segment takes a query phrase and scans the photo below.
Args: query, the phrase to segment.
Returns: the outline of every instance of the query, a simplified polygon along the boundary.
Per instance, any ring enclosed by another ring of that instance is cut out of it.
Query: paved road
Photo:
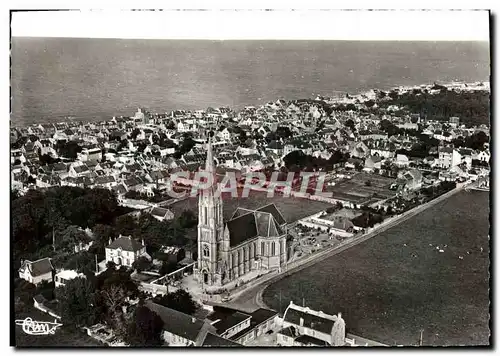
[[[382,232],[395,226],[403,222],[430,207],[448,198],[464,188],[464,184],[451,191],[442,195],[435,199],[427,203],[420,205],[413,209],[399,216],[395,217],[389,219],[381,225],[364,235],[347,239],[339,245],[324,250],[294,262],[290,263],[285,271],[272,273],[255,282],[252,286],[245,289],[233,295],[233,299],[230,304],[236,307],[252,310],[261,307],[267,307],[262,298],[262,294],[267,286],[289,275],[311,266],[327,258],[338,254],[349,248],[365,241],[377,235]]]

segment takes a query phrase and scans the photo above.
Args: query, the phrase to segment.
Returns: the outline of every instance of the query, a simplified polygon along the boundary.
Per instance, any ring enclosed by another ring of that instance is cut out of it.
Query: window
[[[207,259],[210,255],[209,247],[208,245],[204,245],[203,248],[203,257],[207,257]]]
[[[204,224],[207,225],[208,223],[208,211],[207,207],[204,207]]]
[[[265,253],[265,244],[263,241],[261,244],[261,255],[264,255]]]
[[[271,247],[272,245],[272,254],[273,256],[276,255],[276,247],[275,242],[272,242]]]

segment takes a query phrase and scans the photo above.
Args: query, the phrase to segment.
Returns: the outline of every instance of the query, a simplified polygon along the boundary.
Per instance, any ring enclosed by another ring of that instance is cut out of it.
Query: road
[[[462,190],[466,185],[461,185],[453,190],[442,195],[427,203],[418,206],[413,209],[402,214],[391,218],[362,236],[358,236],[347,239],[339,245],[332,247],[290,263],[284,271],[279,272],[274,272],[254,282],[252,286],[245,289],[234,294],[230,303],[232,307],[250,310],[254,310],[261,307],[267,308],[263,300],[262,295],[267,286],[283,278],[315,264],[325,259],[338,254],[353,246],[361,243],[401,223]]]

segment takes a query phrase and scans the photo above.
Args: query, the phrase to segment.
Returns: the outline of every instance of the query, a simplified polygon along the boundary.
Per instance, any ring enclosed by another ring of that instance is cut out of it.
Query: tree
[[[79,146],[77,142],[73,141],[66,142],[62,141],[58,141],[56,144],[55,148],[58,153],[59,156],[67,158],[74,160],[77,158],[77,154],[81,152],[83,148]]]
[[[55,292],[60,306],[61,316],[64,324],[67,324],[79,327],[93,324],[96,318],[95,311],[96,301],[95,288],[91,282],[85,278],[75,278],[66,282],[65,286],[57,288]]]
[[[161,276],[162,275],[165,275],[170,273],[176,270],[178,266],[176,262],[172,261],[163,261],[159,272]]]
[[[164,323],[158,315],[145,306],[142,305],[137,307],[131,322],[128,326],[127,334],[125,340],[130,346],[159,346],[163,344],[162,332]]]
[[[146,270],[147,270],[151,267],[151,263],[146,257],[142,256],[141,255],[132,265],[132,267],[138,271],[136,272],[140,272]]]
[[[355,130],[355,124],[353,120],[352,119],[348,119],[345,123],[345,126],[349,128],[354,132]]]
[[[371,108],[375,105],[375,101],[371,100],[369,100],[364,103],[367,108]]]
[[[193,212],[194,211],[188,210],[184,210],[179,217],[179,223],[180,227],[185,228],[191,228],[197,225],[198,221],[197,218]]]
[[[110,238],[114,239],[117,235],[115,230],[112,226],[103,224],[96,224],[92,230],[94,236],[94,240],[98,243],[104,246],[108,244]]]
[[[125,316],[123,312],[122,307],[126,305],[128,295],[128,291],[122,286],[118,285],[111,285],[101,290],[100,295],[100,302],[102,303],[103,309],[107,316],[108,321],[113,328],[118,333],[121,338],[126,337],[127,329],[126,327]]]
[[[198,307],[196,303],[188,292],[182,289],[180,289],[173,293],[168,293],[167,295],[159,296],[155,297],[154,302],[169,308],[182,312],[186,314],[193,315],[196,311]]]

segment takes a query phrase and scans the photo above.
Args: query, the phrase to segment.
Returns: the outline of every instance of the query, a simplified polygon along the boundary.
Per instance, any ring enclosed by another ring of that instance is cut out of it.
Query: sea
[[[395,86],[440,83],[455,81],[470,82],[489,81],[490,71],[489,42],[409,42],[317,41],[247,41],[91,39],[57,38],[29,38],[13,37],[11,44],[11,125],[22,126],[33,123],[62,121],[68,116],[80,121],[105,120],[120,115],[131,115],[141,106],[160,113],[181,109],[193,110],[224,106],[240,109],[246,106],[255,106],[282,98],[286,100],[336,95],[347,92],[353,94],[373,89],[385,90]]]

